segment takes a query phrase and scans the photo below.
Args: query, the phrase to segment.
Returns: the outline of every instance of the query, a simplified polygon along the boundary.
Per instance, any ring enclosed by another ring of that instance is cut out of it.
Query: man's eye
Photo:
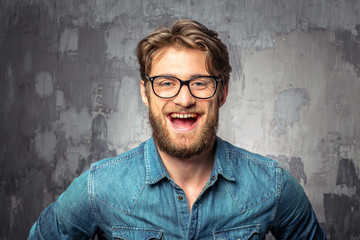
[[[173,88],[177,86],[178,84],[177,80],[175,79],[164,77],[160,77],[162,78],[157,78],[155,82],[154,83],[156,87],[161,88]]]
[[[191,83],[192,86],[197,87],[206,87],[208,84],[204,81],[195,81]]]
[[[159,86],[166,87],[170,87],[174,85],[175,84],[171,81],[163,81],[159,83]]]
[[[194,84],[198,86],[205,86],[208,84],[205,82],[195,82]]]

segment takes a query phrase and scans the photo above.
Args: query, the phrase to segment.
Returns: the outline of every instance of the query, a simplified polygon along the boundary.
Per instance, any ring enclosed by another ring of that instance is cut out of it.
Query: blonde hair
[[[140,67],[139,71],[142,80],[146,81],[146,76],[151,70],[151,68],[154,57],[160,50],[170,46],[177,46],[200,50],[206,52],[206,67],[209,73],[220,78],[222,83],[222,87],[228,85],[231,69],[232,71],[229,61],[229,56],[226,45],[217,37],[219,35],[214,31],[210,30],[200,23],[189,19],[181,19],[174,22],[171,28],[160,28],[155,30],[149,35],[142,39],[138,44],[136,50],[138,60]]]

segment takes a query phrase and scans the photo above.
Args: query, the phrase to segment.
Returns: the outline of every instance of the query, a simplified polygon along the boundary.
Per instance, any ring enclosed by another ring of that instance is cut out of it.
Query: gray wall
[[[0,104],[1,110],[0,127],[0,239],[24,239],[41,210],[57,198],[66,187],[93,162],[105,157],[113,156],[136,146],[150,136],[147,112],[140,99],[138,66],[135,58],[134,49],[138,41],[155,27],[161,26],[181,17],[193,18],[218,31],[230,50],[233,69],[228,100],[221,111],[219,136],[239,146],[277,159],[303,186],[329,239],[360,239],[360,170],[360,2],[356,0],[309,1],[251,0],[244,1],[216,0],[189,1],[170,0],[142,1],[88,0],[69,1],[41,0],[26,1],[2,0],[0,5]]]

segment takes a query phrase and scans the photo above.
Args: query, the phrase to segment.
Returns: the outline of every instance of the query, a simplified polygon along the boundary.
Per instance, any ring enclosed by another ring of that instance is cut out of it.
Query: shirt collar
[[[151,138],[145,143],[144,150],[144,156],[146,171],[146,183],[151,185],[156,183],[166,177],[169,177],[165,167],[163,164],[159,154],[155,143],[153,138]]]
[[[214,166],[213,171],[216,175],[220,174],[221,175],[226,179],[230,181],[235,181],[235,179],[233,173],[233,168],[232,163],[230,157],[228,146],[225,141],[224,142],[221,138],[217,137],[216,142],[216,146]]]
[[[155,143],[153,138],[150,138],[146,143],[144,147],[144,158],[146,170],[146,183],[151,185],[156,183],[160,181],[165,178],[171,179],[170,178],[166,169],[162,162]],[[212,172],[212,176],[209,181],[213,182],[216,181],[218,175],[222,175],[226,179],[230,181],[235,181],[233,174],[233,170],[228,148],[225,142],[221,138],[217,137],[215,147],[216,148],[215,155],[214,166]]]

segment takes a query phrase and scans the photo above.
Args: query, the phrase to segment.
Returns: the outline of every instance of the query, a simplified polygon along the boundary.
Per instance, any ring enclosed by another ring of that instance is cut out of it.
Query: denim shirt
[[[278,163],[268,158],[245,151],[217,138],[213,170],[203,190],[194,203],[190,213],[184,191],[170,178],[161,160],[153,139],[151,138],[136,148],[116,157],[102,160],[93,164],[90,169],[77,178],[61,196],[44,210],[32,228],[28,239],[93,239],[96,233],[106,239],[144,240],[151,239],[194,239],[205,240],[264,239],[269,230],[278,239],[325,239],[325,234],[320,227],[312,208],[302,188],[290,174],[279,167]]]

